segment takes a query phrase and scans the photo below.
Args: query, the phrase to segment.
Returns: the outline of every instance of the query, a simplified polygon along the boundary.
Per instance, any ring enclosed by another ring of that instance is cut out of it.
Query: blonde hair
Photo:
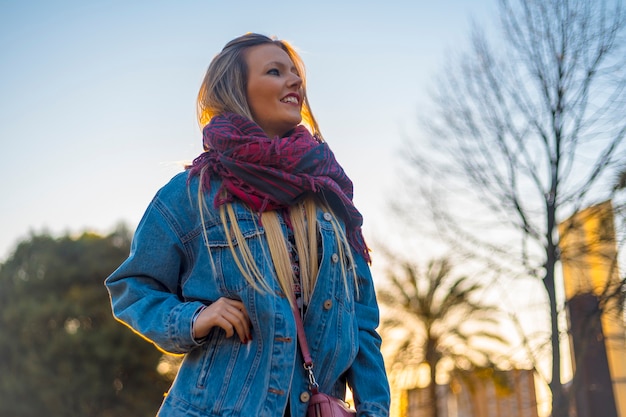
[[[326,210],[330,211],[329,207],[313,198],[308,198],[290,207],[289,211],[299,263],[300,281],[303,300],[307,305],[314,289],[319,270],[318,259],[318,237],[316,215],[316,210],[319,204]],[[294,288],[293,270],[288,246],[285,237],[282,232],[279,217],[277,211],[268,211],[261,214],[261,222],[264,228],[272,262],[281,288],[291,302]],[[265,276],[262,275],[238,226],[232,204],[228,204],[220,208],[221,213],[226,212],[233,230],[233,236],[229,236],[228,241],[231,252],[246,281],[258,290],[271,290]],[[334,215],[331,223],[336,236],[342,275],[346,292],[348,291],[346,264],[354,264],[351,251],[345,235]],[[234,238],[239,243],[237,252],[232,242]],[[355,270],[353,268],[353,276],[357,290]],[[224,217],[221,221],[226,224]]]
[[[318,228],[316,212],[318,207],[332,214],[332,208],[311,196],[289,207],[289,215],[294,234],[295,246],[298,256],[300,276],[301,292],[305,305],[309,302],[315,286],[319,270],[318,259]],[[256,260],[239,226],[233,203],[227,203],[219,206],[219,217],[224,230],[230,251],[237,266],[246,281],[258,291],[272,291],[266,277],[259,268]],[[271,259],[280,287],[291,303],[293,302],[294,280],[291,257],[285,236],[282,231],[278,213],[274,211],[264,211],[259,218],[264,230],[270,254],[263,254],[264,259]],[[354,265],[354,259],[344,231],[334,214],[330,221],[336,238],[343,282],[346,292],[349,291],[347,265]],[[215,272],[215,266],[212,256],[206,226],[205,213],[210,213],[200,184],[197,195],[206,246]],[[355,268],[352,268],[352,276],[358,296],[358,282]],[[261,235],[258,229],[256,235]],[[248,208],[253,216],[252,210]]]
[[[298,74],[302,80],[303,100],[301,111],[302,122],[318,140],[323,140],[318,124],[311,110],[306,91],[306,80],[304,63],[298,53],[287,41],[274,39],[261,34],[247,33],[228,42],[219,54],[213,58],[208,68],[197,97],[197,117],[200,125],[205,126],[215,116],[227,112],[235,113],[254,120],[246,98],[246,93],[248,70],[244,54],[245,50],[252,47],[265,44],[273,44],[278,46],[286,52],[296,68]]]
[[[272,39],[263,35],[248,33],[229,42],[211,62],[202,83],[197,100],[197,114],[199,123],[204,126],[215,116],[228,112],[239,114],[253,120],[246,96],[247,70],[244,54],[245,49],[259,45],[271,43],[279,46],[287,53],[294,64],[302,80],[303,102],[301,113],[303,123],[319,141],[323,141],[317,122],[311,110],[306,93],[305,71],[303,61],[290,44],[285,41]],[[318,207],[332,213],[330,206],[325,202],[310,196],[289,208],[289,214],[294,233],[295,249],[298,254],[302,294],[305,304],[309,302],[318,274],[318,237],[316,211]],[[227,203],[219,207],[220,221],[223,225],[230,250],[238,268],[248,283],[259,291],[272,291],[267,279],[262,273],[239,226],[232,203]],[[261,213],[261,220],[270,253],[265,255],[271,259],[281,288],[291,303],[294,283],[292,267],[288,244],[282,231],[278,213],[274,210]],[[335,215],[333,215],[331,222],[337,240],[338,254],[341,261],[342,275],[346,291],[348,290],[348,274],[347,265],[355,265],[347,238]],[[204,238],[212,261],[205,220],[205,213],[210,213],[202,188],[203,176],[209,175],[204,167],[200,173],[197,198],[204,231]],[[353,267],[352,274],[358,294],[356,271]]]

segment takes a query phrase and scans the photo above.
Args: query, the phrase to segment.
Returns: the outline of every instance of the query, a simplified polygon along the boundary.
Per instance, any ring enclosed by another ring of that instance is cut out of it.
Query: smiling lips
[[[300,98],[298,94],[292,93],[290,94],[289,94],[280,100],[281,102],[288,103],[299,104],[300,100]]]

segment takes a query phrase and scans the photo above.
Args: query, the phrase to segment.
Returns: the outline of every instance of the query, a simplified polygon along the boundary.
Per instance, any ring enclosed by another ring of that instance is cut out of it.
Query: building
[[[571,389],[575,403],[577,417],[626,417],[626,330],[622,313],[617,306],[617,299],[620,293],[621,282],[617,262],[618,258],[612,204],[608,201],[580,211],[559,225],[561,257],[570,334],[570,342],[572,353],[572,364],[575,374]]]
[[[438,401],[438,417],[538,417],[533,371],[526,370],[494,371],[490,369],[483,370],[455,372],[448,385],[437,385]],[[432,407],[428,393],[428,386],[409,389],[405,390],[399,400],[402,408],[393,415],[401,417],[432,417]]]

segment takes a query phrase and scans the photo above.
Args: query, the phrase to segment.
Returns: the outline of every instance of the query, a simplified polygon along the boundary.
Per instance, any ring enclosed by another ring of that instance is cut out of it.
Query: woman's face
[[[302,86],[302,81],[298,74],[295,66],[286,52],[278,46],[273,44],[263,44],[246,49],[245,58],[248,71],[248,82],[246,91],[248,104],[255,122],[260,126],[270,139],[277,136],[281,137],[300,123],[302,118],[301,111],[303,95]]]

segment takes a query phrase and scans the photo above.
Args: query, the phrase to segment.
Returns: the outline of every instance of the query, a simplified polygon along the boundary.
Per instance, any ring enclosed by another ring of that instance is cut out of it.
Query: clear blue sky
[[[195,119],[195,96],[208,63],[227,41],[250,30],[291,41],[302,53],[307,69],[311,104],[327,140],[355,184],[355,201],[365,216],[365,234],[384,228],[386,199],[393,191],[403,136],[418,132],[416,116],[427,99],[427,93],[449,50],[465,43],[472,18],[487,23],[495,12],[495,0],[313,1],[306,2],[212,1],[58,1],[0,0],[0,178],[0,261],[5,259],[18,240],[35,231],[48,230],[54,234],[91,230],[106,233],[120,220],[134,228],[154,193],[201,150],[200,130]]]

